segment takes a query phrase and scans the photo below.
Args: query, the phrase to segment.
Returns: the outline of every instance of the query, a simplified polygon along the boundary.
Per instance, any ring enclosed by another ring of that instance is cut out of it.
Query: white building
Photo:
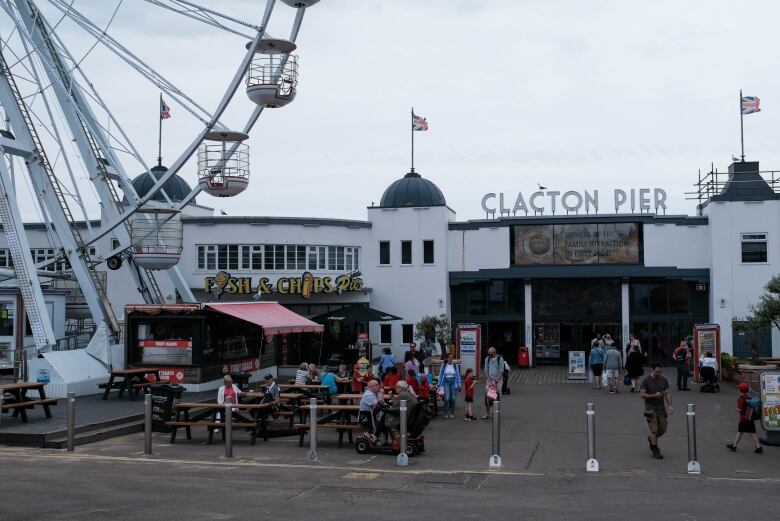
[[[210,208],[189,204],[183,218],[184,248],[179,267],[199,301],[275,300],[304,316],[315,317],[351,304],[363,304],[402,319],[369,323],[368,335],[375,346],[389,346],[400,356],[414,336],[413,325],[424,316],[445,313],[455,322],[481,323],[483,345],[496,345],[509,361],[515,361],[519,345],[531,347],[532,363],[564,362],[568,349],[584,349],[596,333],[607,332],[623,346],[631,331],[637,335],[652,360],[670,361],[670,351],[700,323],[720,324],[722,352],[750,355],[745,340],[733,331],[732,320],[745,316],[780,263],[780,196],[760,177],[757,161],[731,164],[726,184],[711,184],[695,217],[634,213],[513,216],[459,222],[436,185],[413,171],[389,186],[378,205],[369,207],[365,221],[331,219],[214,215]],[[124,305],[141,301],[124,271],[107,271],[110,300],[118,317],[123,317]],[[361,327],[326,335],[324,355],[356,340]],[[32,248],[47,256],[45,230],[31,224],[28,229]],[[759,347],[763,356],[780,356],[780,340],[774,330]],[[164,188],[174,201],[190,191],[179,178]],[[12,346],[19,326],[7,324],[0,345]],[[85,308],[69,296],[68,318],[84,317]],[[0,293],[0,301],[16,317],[17,298]],[[160,288],[168,303],[177,301],[173,286]],[[0,267],[8,267],[7,249],[0,243]],[[62,312],[54,311],[57,333],[64,331]],[[110,236],[96,248],[110,252]],[[140,194],[146,181],[140,178],[133,182]]]

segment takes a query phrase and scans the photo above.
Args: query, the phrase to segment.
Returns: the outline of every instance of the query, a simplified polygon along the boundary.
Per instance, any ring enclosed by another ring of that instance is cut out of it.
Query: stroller
[[[423,402],[418,402],[408,411],[406,453],[410,458],[425,451],[423,432],[430,420]],[[395,438],[391,445],[384,445],[380,443],[379,438],[380,432],[377,432],[377,427],[375,415],[371,414],[370,426],[372,430],[362,432],[355,441],[355,448],[358,453],[365,454],[369,452],[391,454],[400,454],[400,438]],[[387,414],[384,410],[378,414]]]
[[[700,367],[700,373],[704,383],[700,387],[700,392],[716,393],[720,391],[717,374],[715,369],[711,367]]]

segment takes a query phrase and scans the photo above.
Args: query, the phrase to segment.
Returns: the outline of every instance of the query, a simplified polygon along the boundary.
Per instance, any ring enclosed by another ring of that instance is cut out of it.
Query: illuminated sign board
[[[213,294],[220,298],[223,293],[232,294],[251,294],[264,295],[273,293],[299,295],[307,300],[311,295],[321,293],[328,294],[332,293],[339,294],[363,290],[364,284],[363,279],[353,274],[345,274],[334,277],[318,277],[307,271],[299,277],[279,277],[275,283],[271,283],[269,277],[261,277],[254,284],[251,277],[232,277],[229,272],[221,271],[211,277],[204,277],[204,292]]]

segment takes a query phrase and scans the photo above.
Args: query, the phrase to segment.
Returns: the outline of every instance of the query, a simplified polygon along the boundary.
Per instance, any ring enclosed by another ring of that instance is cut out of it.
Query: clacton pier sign
[[[644,213],[666,211],[667,192],[659,188],[633,188],[627,189],[615,188],[610,195],[601,200],[599,189],[578,191],[540,190],[527,194],[520,192],[507,194],[503,193],[486,193],[482,198],[481,204],[484,212],[495,217],[515,215],[521,212],[525,214],[541,214],[598,213],[601,208],[614,209],[615,213],[626,211]]]

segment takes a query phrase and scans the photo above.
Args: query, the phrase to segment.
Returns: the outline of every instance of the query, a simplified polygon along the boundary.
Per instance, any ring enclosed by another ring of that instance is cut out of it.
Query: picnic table
[[[103,396],[103,400],[107,400],[111,389],[115,387],[119,389],[118,397],[122,397],[126,389],[131,400],[134,400],[134,396],[143,388],[145,393],[152,383],[160,383],[160,368],[136,368],[132,369],[111,370],[108,383],[99,385],[101,387],[105,386],[105,390]],[[150,382],[145,377],[149,375],[154,375],[156,381]],[[139,378],[141,382],[133,383],[135,378]],[[120,381],[115,381],[120,378]]]
[[[279,400],[288,402],[291,408],[291,417],[297,412],[302,420],[299,421],[304,422],[303,414],[300,410],[301,401],[305,394],[296,392],[290,393],[279,393]],[[258,403],[265,395],[265,393],[258,391],[245,391],[240,394],[240,399],[247,401],[252,400]],[[289,429],[292,430],[292,424]],[[288,411],[283,411],[281,412],[285,413]]]
[[[357,416],[359,412],[359,405],[338,404],[325,404],[316,406],[318,411],[328,411],[330,412],[316,419],[317,428],[335,429],[339,434],[338,443],[338,447],[343,447],[343,438],[345,431],[348,435],[349,444],[353,443],[352,432],[358,430],[362,430],[362,426],[356,421],[352,422],[352,415]],[[303,439],[306,432],[311,428],[311,424],[302,422],[294,426],[299,432],[299,446],[303,447]],[[311,405],[302,405],[301,409],[307,411],[311,409]]]
[[[46,417],[51,419],[50,405],[56,405],[59,398],[47,398],[45,392],[44,388],[46,384],[42,382],[20,382],[20,383],[0,384],[0,394],[3,398],[2,403],[2,410],[13,410],[13,417],[20,416],[23,423],[28,423],[27,413],[27,409],[31,409],[37,405],[43,407]],[[27,397],[27,392],[31,390],[37,391],[39,395],[37,399]]]
[[[214,403],[190,403],[182,402],[173,405],[176,412],[176,419],[165,423],[171,430],[170,444],[174,444],[178,428],[185,428],[187,440],[192,439],[191,432],[191,426],[206,427],[209,432],[208,443],[212,445],[214,430],[220,429],[224,440],[224,421],[219,421],[217,413],[224,412],[226,408],[224,404]],[[278,402],[268,402],[264,403],[238,403],[232,405],[233,411],[232,428],[251,430],[251,445],[255,445],[257,436],[261,433],[265,442],[269,439],[267,425],[269,413],[273,405],[278,405]],[[190,412],[196,410],[200,412],[191,416]]]

